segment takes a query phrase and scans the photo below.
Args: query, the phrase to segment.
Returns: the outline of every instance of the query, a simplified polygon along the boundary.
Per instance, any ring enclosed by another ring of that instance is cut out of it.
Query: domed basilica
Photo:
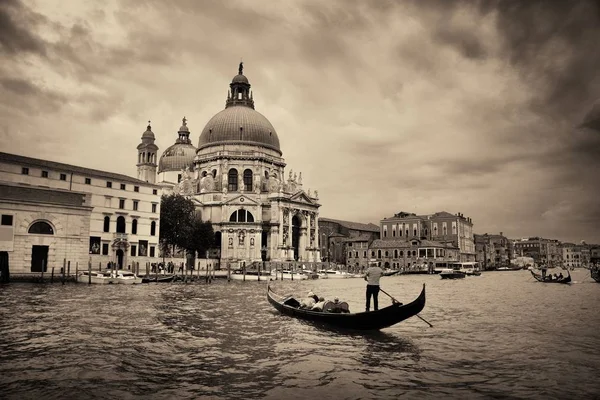
[[[153,138],[149,140],[150,125],[138,149],[138,171],[147,181],[149,169],[158,167],[158,184],[162,186],[164,193],[175,192],[189,197],[195,202],[197,210],[205,221],[211,220],[216,235],[220,259],[225,262],[250,262],[263,260],[280,261],[320,261],[318,239],[318,192],[305,191],[302,184],[302,175],[289,170],[286,180],[285,165],[277,132],[267,118],[255,110],[251,86],[240,63],[238,73],[230,83],[225,108],[210,119],[200,134],[197,149],[193,146],[185,117],[179,130],[176,142],[162,153],[157,166],[154,160],[156,152]]]

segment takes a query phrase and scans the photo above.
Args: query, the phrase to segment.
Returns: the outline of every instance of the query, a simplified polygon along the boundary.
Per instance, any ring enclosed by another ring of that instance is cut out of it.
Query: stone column
[[[278,204],[279,210],[279,226],[280,240],[279,240],[276,242],[280,245],[278,246],[283,246],[283,224],[284,220],[283,217],[284,217],[283,213],[283,209],[281,206],[281,204]]]
[[[288,208],[288,239],[289,241],[288,246],[292,247],[293,240],[292,219],[293,218],[292,213],[293,209],[292,208]],[[286,254],[288,259],[289,258],[293,259],[293,253],[291,258],[289,252],[293,252],[295,250],[291,249],[293,250],[288,250]]]

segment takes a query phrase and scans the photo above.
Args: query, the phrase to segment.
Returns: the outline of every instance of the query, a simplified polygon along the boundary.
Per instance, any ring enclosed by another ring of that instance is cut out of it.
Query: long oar
[[[391,298],[393,302],[397,303],[401,303],[399,301],[395,299],[395,298],[385,291],[384,290],[380,288],[381,293],[382,292]],[[431,327],[433,327],[433,325],[423,318],[418,314],[416,314],[416,316],[426,323]]]

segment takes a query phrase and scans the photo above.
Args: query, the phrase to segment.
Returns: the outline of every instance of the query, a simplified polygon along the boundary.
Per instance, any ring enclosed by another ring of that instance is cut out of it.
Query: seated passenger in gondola
[[[312,309],[312,308],[318,301],[319,299],[312,291],[308,293],[307,297],[301,300],[299,309],[300,308],[305,309]]]
[[[325,303],[325,301],[324,297],[320,296],[318,300],[320,300],[310,309],[313,311],[323,311],[323,307]]]
[[[344,302],[340,302],[339,298],[335,297],[333,302],[329,301],[326,302],[323,307],[323,310],[326,311],[333,313],[350,313],[348,303]]]
[[[564,279],[564,277],[562,273],[562,272],[558,275],[557,279],[560,280]]]

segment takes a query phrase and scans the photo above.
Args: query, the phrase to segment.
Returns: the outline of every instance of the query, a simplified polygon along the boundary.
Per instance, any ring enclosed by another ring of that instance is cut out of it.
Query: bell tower
[[[137,178],[143,181],[154,184],[156,182],[157,166],[157,155],[158,147],[155,143],[155,136],[151,129],[150,121],[148,121],[147,130],[143,133],[141,138],[142,142],[137,147],[138,153],[137,164]]]

